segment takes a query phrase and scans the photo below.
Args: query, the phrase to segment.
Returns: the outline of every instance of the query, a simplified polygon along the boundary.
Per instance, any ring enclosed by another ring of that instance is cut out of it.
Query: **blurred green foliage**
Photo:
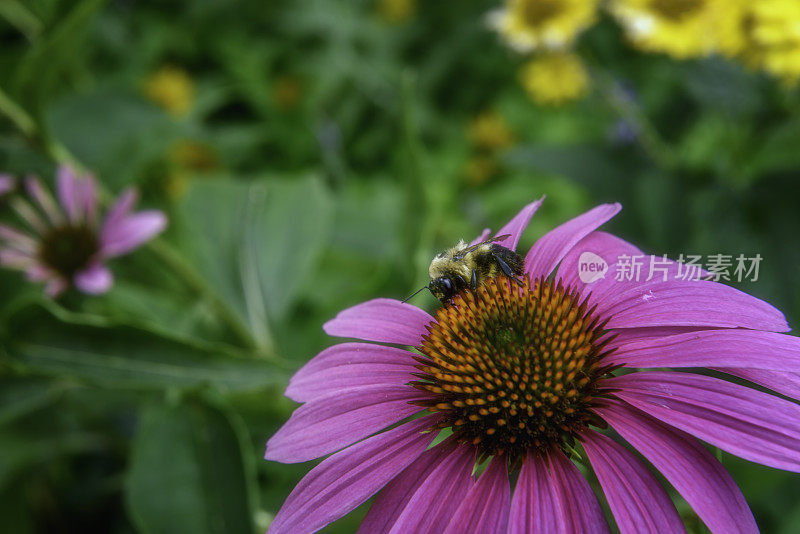
[[[161,240],[113,263],[117,285],[101,298],[71,293],[52,303],[16,272],[0,271],[0,516],[6,532],[261,532],[309,465],[280,465],[260,460],[265,441],[296,407],[281,394],[290,373],[330,343],[320,325],[341,309],[376,296],[403,298],[425,282],[428,262],[436,250],[502,224],[524,204],[546,193],[548,199],[521,240],[523,247],[550,228],[602,201],[621,201],[626,209],[607,227],[653,254],[762,254],[759,282],[739,286],[783,309],[793,324],[800,320],[800,214],[800,93],[717,57],[683,62],[630,50],[614,22],[603,18],[576,46],[593,76],[590,95],[561,107],[538,107],[527,98],[516,77],[522,59],[509,52],[486,27],[485,15],[495,2],[412,2],[407,16],[386,16],[385,1],[304,0],[288,1],[2,0],[0,14],[0,170],[19,175],[37,173],[50,182],[57,162],[73,161],[95,172],[109,193],[135,184],[147,205],[168,212],[171,227]],[[765,533],[800,531],[796,476],[725,457]],[[475,132],[476,120],[487,113],[507,129],[503,143]],[[326,531],[353,532],[364,507]],[[419,294],[414,302],[433,309],[433,298]],[[689,525],[701,532],[701,525],[684,506]]]

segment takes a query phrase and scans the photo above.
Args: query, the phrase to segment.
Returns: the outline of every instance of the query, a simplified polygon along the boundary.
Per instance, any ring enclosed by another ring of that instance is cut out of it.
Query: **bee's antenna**
[[[426,289],[428,289],[430,288],[426,285],[416,291],[405,299],[400,302],[403,302],[404,303],[411,299],[413,297],[420,292]]]

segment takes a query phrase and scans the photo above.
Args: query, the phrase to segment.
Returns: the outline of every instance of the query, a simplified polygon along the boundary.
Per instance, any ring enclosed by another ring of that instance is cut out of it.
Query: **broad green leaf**
[[[268,318],[282,317],[306,281],[325,244],[332,217],[330,194],[318,178],[309,176],[290,180],[273,180],[247,184],[230,180],[196,182],[187,194],[183,209],[184,217],[190,232],[189,239],[196,258],[196,265],[228,303],[249,321],[255,337],[263,344],[270,335],[264,330]]]
[[[66,388],[65,384],[48,381],[23,379],[18,377],[6,376],[0,382],[0,427],[18,418],[45,406],[57,398]]]
[[[125,483],[127,505],[140,531],[146,533],[245,534],[254,531],[252,505],[254,483],[253,454],[236,420],[231,420],[228,414],[219,409],[195,402],[189,402],[175,406],[154,405],[144,411],[133,444],[130,466]]]
[[[11,362],[31,371],[45,375],[75,377],[106,387],[155,388],[181,387],[185,388],[212,385],[224,390],[253,390],[282,384],[285,379],[284,373],[269,362],[235,353],[225,352],[213,346],[174,339],[135,327],[84,323],[77,321],[69,324],[61,321],[40,307],[32,307],[18,314],[9,321],[7,350]]]

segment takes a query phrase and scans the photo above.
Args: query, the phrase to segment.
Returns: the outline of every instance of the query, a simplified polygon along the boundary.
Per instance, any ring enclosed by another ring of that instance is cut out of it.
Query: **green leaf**
[[[225,299],[243,318],[247,318],[255,337],[262,344],[270,343],[271,334],[266,330],[267,318],[283,317],[307,279],[325,244],[332,217],[332,204],[329,192],[317,177],[307,176],[291,180],[275,180],[246,184],[229,180],[196,182],[188,193],[183,208],[184,216],[191,233],[188,237],[199,269]]]
[[[127,506],[140,531],[147,533],[183,533],[200,534],[246,533],[254,531],[252,507],[254,480],[253,454],[241,430],[241,426],[221,410],[195,401],[175,406],[155,405],[145,410],[133,443],[130,467],[125,484]]]
[[[11,361],[27,370],[51,376],[75,377],[106,387],[157,388],[181,387],[186,388],[212,385],[224,390],[253,390],[285,383],[285,374],[271,363],[209,345],[170,338],[141,328],[110,324],[95,324],[75,318],[69,323],[62,322],[38,305],[18,313],[9,322],[8,331],[12,333],[6,348]]]
[[[47,405],[59,396],[68,386],[62,383],[56,383],[48,381],[20,379],[19,377],[7,377],[0,380],[0,427],[14,420]]]

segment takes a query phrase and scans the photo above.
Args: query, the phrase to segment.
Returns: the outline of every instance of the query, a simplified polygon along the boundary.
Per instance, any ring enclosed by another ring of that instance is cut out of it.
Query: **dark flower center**
[[[679,22],[683,19],[688,17],[700,10],[704,3],[704,0],[652,0],[650,5],[653,10],[657,12],[662,16],[675,22]]]
[[[513,460],[532,450],[544,451],[568,443],[593,420],[591,408],[598,395],[597,380],[613,369],[600,363],[606,354],[603,328],[576,291],[544,279],[536,280],[532,288],[527,276],[522,287],[502,277],[489,280],[475,292],[466,291],[456,297],[451,305],[439,309],[419,350],[424,355],[418,358],[419,380],[412,383],[414,387],[432,393],[432,398],[418,403],[442,415],[441,427],[451,427],[458,440],[472,443],[485,455],[507,453]]]
[[[563,2],[559,0],[525,0],[522,10],[522,14],[525,22],[528,26],[535,27],[540,27],[559,15],[564,9]]]
[[[50,229],[43,237],[40,247],[39,256],[42,262],[65,277],[70,278],[80,270],[86,267],[92,258],[99,250],[99,244],[95,232],[86,225],[74,226],[67,225]]]

